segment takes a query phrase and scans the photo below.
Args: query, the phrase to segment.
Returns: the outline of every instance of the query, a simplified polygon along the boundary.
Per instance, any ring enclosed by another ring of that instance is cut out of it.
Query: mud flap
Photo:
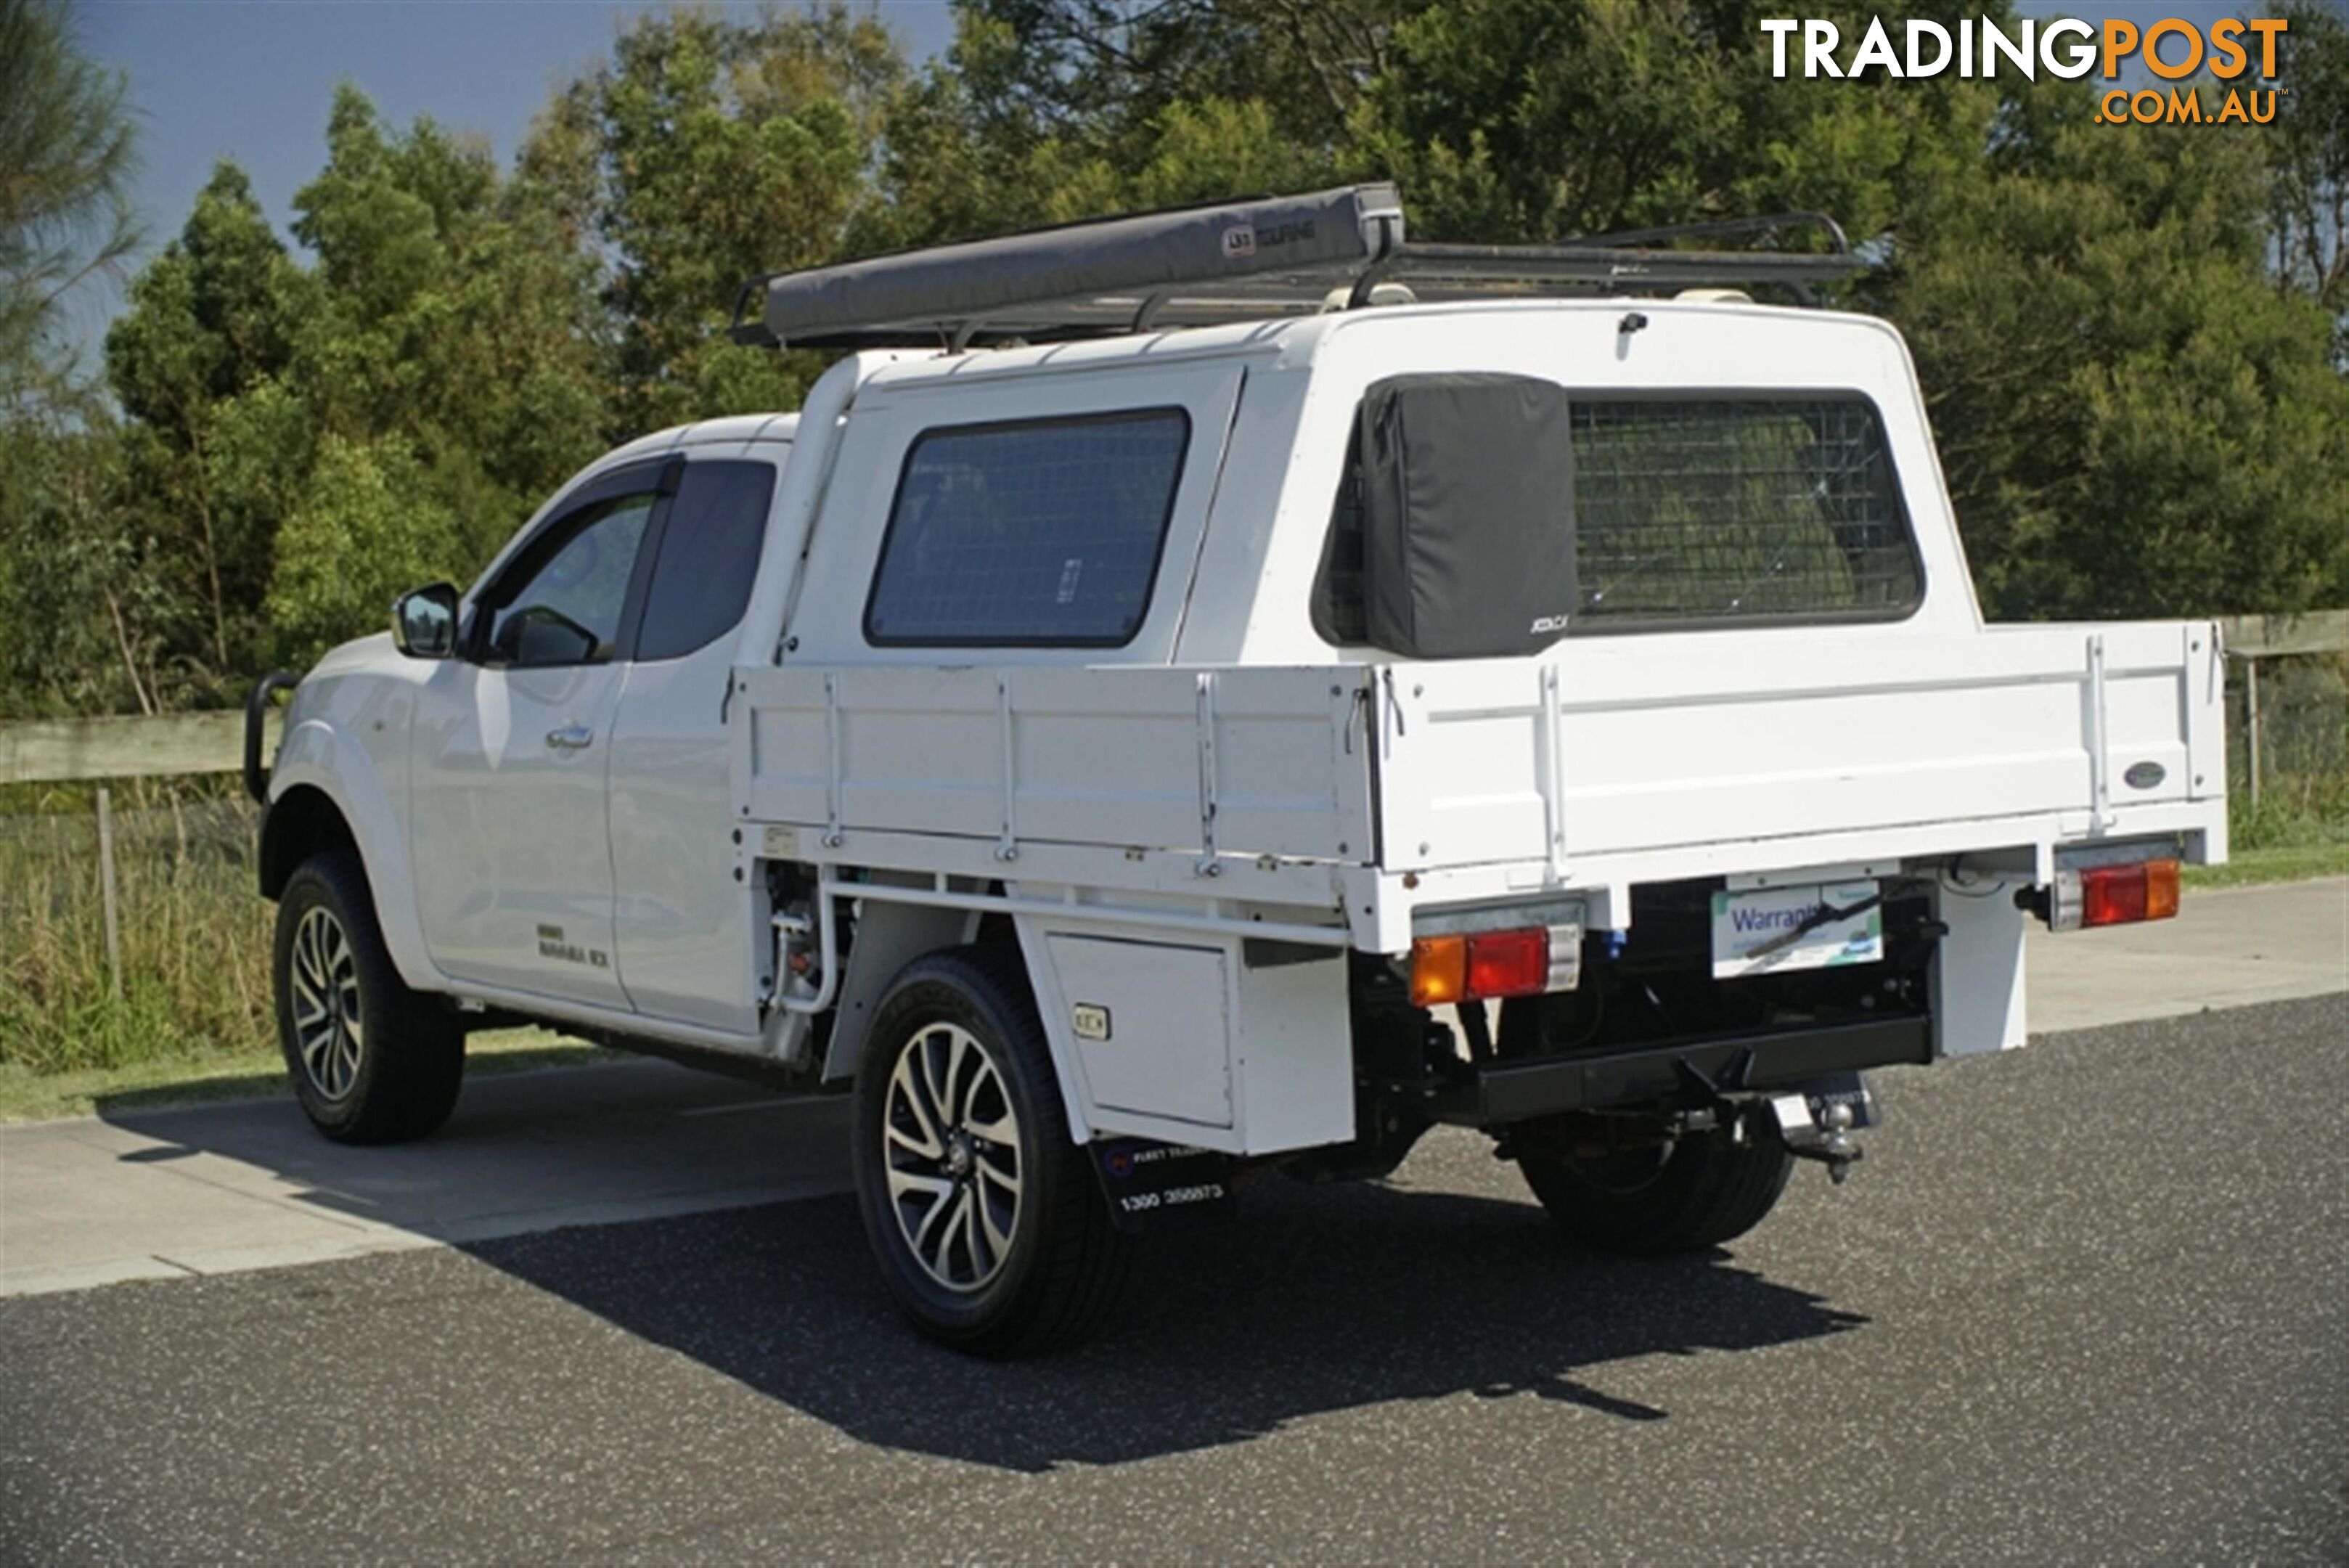
[[[1087,1146],[1114,1225],[1128,1233],[1149,1233],[1192,1226],[1228,1215],[1232,1207],[1234,1158],[1217,1151],[1142,1139],[1100,1139]]]

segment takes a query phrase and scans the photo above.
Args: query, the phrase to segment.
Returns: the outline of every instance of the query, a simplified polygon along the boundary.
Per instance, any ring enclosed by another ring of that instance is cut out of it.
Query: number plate
[[[1713,893],[1712,904],[1712,940],[1715,979],[1881,961],[1883,956],[1882,913],[1875,881],[1861,881]],[[1864,905],[1863,911],[1842,919],[1830,918],[1806,930],[1800,929],[1826,907],[1839,910]]]

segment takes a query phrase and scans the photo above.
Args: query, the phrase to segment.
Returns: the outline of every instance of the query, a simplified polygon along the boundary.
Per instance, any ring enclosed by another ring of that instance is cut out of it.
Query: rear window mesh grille
[[[1573,400],[1569,409],[1574,465],[1573,511],[1579,600],[1569,631],[1652,625],[1898,617],[1918,604],[1922,586],[1899,483],[1873,405],[1857,397]],[[1365,642],[1360,462],[1349,457],[1312,600],[1313,620],[1324,638],[1341,645]]]
[[[1902,611],[1917,602],[1920,579],[1896,478],[1873,407],[1854,398],[1824,400],[1576,400],[1571,410],[1580,617],[1589,619],[1732,619]]]

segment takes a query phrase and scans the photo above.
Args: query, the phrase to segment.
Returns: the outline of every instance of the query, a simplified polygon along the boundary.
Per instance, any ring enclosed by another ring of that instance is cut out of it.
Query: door
[[[616,882],[616,950],[622,980],[636,1009],[647,1015],[749,1034],[759,1027],[755,989],[757,925],[751,915],[751,890],[737,878],[726,718],[739,628],[759,566],[778,473],[772,462],[729,458],[689,461],[658,532],[634,659],[628,667],[610,747],[611,856]]]
[[[607,796],[608,740],[623,686],[623,649],[643,595],[643,547],[662,507],[670,465],[653,463],[590,481],[561,514],[541,526],[476,595],[458,658],[441,662],[420,692],[412,741],[411,845],[423,932],[434,962],[450,976],[557,999],[625,1009],[629,1003],[616,966]]]

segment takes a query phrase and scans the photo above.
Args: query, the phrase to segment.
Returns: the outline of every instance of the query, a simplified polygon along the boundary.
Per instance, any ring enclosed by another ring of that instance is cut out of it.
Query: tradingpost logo
[[[2097,73],[2109,85],[2134,61],[2171,88],[2110,86],[2101,96],[2096,118],[2100,123],[2270,123],[2276,111],[2279,47],[2288,29],[2287,18],[2224,18],[2204,26],[2173,16],[2141,26],[2115,16],[2095,25],[2076,18],[2020,19],[2010,32],[1988,16],[1948,26],[1923,18],[1905,21],[1899,42],[1881,17],[1874,18],[1850,45],[1834,21],[1816,18],[1769,18],[1758,24],[1769,45],[1773,76],[1858,79],[1873,68],[1894,78],[1995,78],[2003,72],[2035,80],[2041,71],[2066,79]],[[2207,70],[2217,85],[2207,97],[2185,79]]]

